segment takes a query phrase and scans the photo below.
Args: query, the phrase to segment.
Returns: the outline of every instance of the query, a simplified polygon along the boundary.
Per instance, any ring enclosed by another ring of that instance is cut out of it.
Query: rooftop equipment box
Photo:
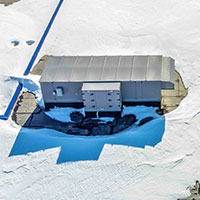
[[[86,111],[91,112],[103,111],[117,111],[121,108],[118,103],[125,105],[141,105],[160,106],[161,102],[161,90],[167,89],[174,89],[174,61],[171,57],[158,56],[154,55],[142,56],[136,55],[138,56],[50,56],[47,61],[41,77],[40,82],[43,97],[46,108],[57,106],[81,107],[86,106]],[[90,96],[90,94],[94,94],[94,97]],[[109,98],[107,94],[112,94]]]
[[[83,83],[82,90],[82,96],[85,109],[86,112],[95,112],[106,111],[111,112],[109,111],[117,112],[121,111],[121,105],[122,103],[121,98],[120,87],[120,83]]]

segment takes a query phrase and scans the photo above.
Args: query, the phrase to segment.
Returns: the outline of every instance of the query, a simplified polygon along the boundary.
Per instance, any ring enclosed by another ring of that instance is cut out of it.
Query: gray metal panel
[[[72,72],[74,66],[76,62],[77,57],[67,56],[69,57],[61,57],[61,60],[59,64],[58,69],[55,75],[54,81],[65,81],[70,79],[70,76]]]
[[[63,89],[63,96],[59,96],[55,95],[55,98],[58,103],[60,102],[69,103],[74,102],[74,103],[78,102],[82,102],[82,95],[81,93],[82,83],[78,82],[56,82],[52,83],[53,85],[53,90],[56,90],[57,87],[62,87]]]
[[[110,110],[109,105],[109,103],[107,99],[107,92],[103,91],[97,91],[99,92],[95,92],[95,108],[92,109],[95,111],[103,111],[107,110],[106,111]],[[117,109],[118,111],[118,108]]]
[[[170,82],[173,83],[174,83],[175,69],[175,63],[174,59],[170,58]]]
[[[174,69],[175,71],[174,66],[174,60],[169,57],[163,57],[162,60],[162,70],[161,75],[162,85],[162,89],[174,89]]]
[[[145,81],[146,79],[146,72],[147,68],[148,56],[134,56],[133,68],[132,71],[131,80],[134,81]]]
[[[84,105],[85,107],[85,111],[88,112],[109,111],[121,111],[121,104],[120,91],[112,91],[108,90],[102,91],[91,91],[87,90],[89,91],[84,91],[82,92]]]
[[[106,57],[104,56],[94,56],[92,60],[91,59],[90,67],[87,73],[86,80],[89,81],[97,81],[101,79],[101,76],[103,67],[105,60]]]
[[[170,58],[168,57],[163,57],[162,60],[162,64],[161,79],[162,81],[166,81],[170,80],[170,69],[169,71],[170,67]]]
[[[91,57],[92,56],[80,56],[79,58],[78,56],[78,60],[74,66],[71,74],[70,81],[85,81],[85,80],[87,73]]]
[[[109,94],[112,94],[110,95],[107,94],[109,93],[101,91],[100,92],[96,92],[95,95],[95,101],[97,109],[97,111],[121,111],[121,106],[120,91],[111,91]]]
[[[159,81],[152,81],[150,82],[142,82],[142,98],[145,99],[161,99],[161,82]]]
[[[100,111],[120,111],[121,109],[121,100],[120,87],[120,83],[84,83],[81,90],[82,90],[82,95],[83,101],[85,108],[86,111],[95,111],[93,112]]]
[[[138,81],[135,83],[136,85],[135,89],[136,87],[136,99],[143,99],[143,90],[142,83],[144,82]]]
[[[119,63],[120,59],[120,57],[118,56],[110,56],[106,58],[106,61],[104,66],[103,67],[103,71],[102,73],[101,80],[106,81],[111,81],[116,80],[116,76]]]
[[[174,88],[174,83],[168,82],[166,82],[162,81],[161,84],[161,89],[164,90],[173,90]]]
[[[42,75],[40,81],[41,82],[57,82],[61,81],[66,82],[72,81],[73,82],[87,82],[92,81],[96,82],[111,81],[126,81],[130,79],[130,81],[163,81],[166,86],[168,81],[170,85],[174,83],[174,59],[158,56],[106,56],[92,56],[94,57],[86,56],[69,56],[65,57],[49,57]],[[170,59],[170,66],[168,65],[169,59]],[[131,80],[130,77],[130,72],[131,74]]]
[[[122,101],[131,101],[132,99],[136,99],[136,82],[122,82],[121,85],[121,89]]]
[[[154,81],[160,81],[161,79],[161,72],[162,60],[162,56],[149,56],[149,59],[147,67],[146,80],[151,81],[151,80]]]
[[[44,102],[53,101],[55,100],[55,95],[53,95],[53,92],[54,90],[52,82],[41,82],[41,89],[43,96]]]
[[[116,80],[126,81],[131,80],[131,74],[133,65],[134,57],[132,56],[121,56],[120,61],[117,72]]]
[[[56,73],[58,69],[60,61],[61,61],[60,57],[49,57],[49,59],[48,59],[44,69],[41,77],[40,82],[49,82],[53,81]]]
[[[122,101],[125,102],[144,101],[160,101],[161,97],[161,82],[154,81],[151,81],[147,82],[122,82],[121,85]]]

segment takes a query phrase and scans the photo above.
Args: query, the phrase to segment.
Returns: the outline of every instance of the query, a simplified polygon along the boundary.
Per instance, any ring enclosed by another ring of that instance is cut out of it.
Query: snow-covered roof
[[[173,83],[174,79],[174,61],[171,57],[155,56],[50,56],[47,62],[41,78],[39,82],[88,82],[93,81],[97,82],[112,81],[160,81]]]

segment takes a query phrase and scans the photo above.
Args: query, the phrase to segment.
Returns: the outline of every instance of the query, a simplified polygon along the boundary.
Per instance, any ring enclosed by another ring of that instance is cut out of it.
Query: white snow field
[[[103,140],[96,138],[88,138],[86,144],[81,147],[83,139],[65,135],[48,129],[34,130],[22,129],[9,119],[8,121],[0,121],[0,200],[16,200],[43,199],[53,200],[57,199],[86,200],[173,200],[190,194],[185,189],[189,184],[193,184],[195,179],[200,179],[200,100],[200,59],[199,55],[200,43],[200,1],[192,0],[100,0],[65,0],[52,27],[38,58],[46,54],[55,55],[104,55],[149,54],[171,56],[176,60],[176,68],[181,74],[186,85],[189,89],[188,95],[176,110],[166,115],[164,120],[165,126],[162,141],[155,146],[135,147],[121,144],[105,142],[101,147],[99,157],[95,160],[90,159],[76,162],[58,162],[60,157],[64,159],[69,155],[75,157],[81,155],[79,150],[89,149],[88,143],[95,149],[97,142]],[[8,7],[0,6],[0,75],[22,76],[28,62],[50,17],[58,2],[47,0],[23,0]],[[156,119],[140,128],[141,134],[157,133],[159,127]],[[14,46],[9,43],[14,40],[20,40],[19,46]],[[34,44],[30,46],[25,45],[27,40],[36,40]],[[126,138],[125,133],[121,132],[119,137]],[[31,79],[38,80],[32,76],[27,77]],[[127,130],[130,136],[132,130]],[[19,152],[24,149],[22,156]],[[13,148],[17,152],[12,152]]]
[[[22,76],[34,51],[45,28],[59,0],[41,0],[43,1],[35,0],[22,0],[14,4],[6,7],[4,5],[0,4],[0,51],[0,74],[11,76]],[[28,45],[26,42],[30,40],[36,41],[33,45]]]
[[[36,0],[33,1],[29,0],[27,1],[23,0],[10,6],[6,7],[0,3],[0,64],[0,76],[4,75],[10,77],[8,76],[13,76],[22,77],[25,70],[37,45],[46,26],[50,18],[53,13],[58,2],[57,0],[46,0],[41,2]],[[10,99],[17,86],[13,81],[13,86],[7,84],[9,82],[4,83],[2,77],[0,82],[1,86],[0,97],[0,113],[3,114],[7,107]],[[5,94],[7,90],[8,94]]]

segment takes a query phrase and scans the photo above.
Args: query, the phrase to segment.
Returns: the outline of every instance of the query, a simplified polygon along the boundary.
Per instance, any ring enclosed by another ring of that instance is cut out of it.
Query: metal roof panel
[[[174,69],[174,60],[170,58],[159,56],[66,56],[54,57],[50,56],[45,65],[45,67],[41,77],[40,82],[88,82],[92,82],[123,81],[161,81],[168,82],[173,84],[174,78],[173,79]]]
[[[90,64],[90,67],[87,72],[86,79],[84,80],[91,81],[99,81],[101,78],[102,71],[105,60],[105,56],[94,56],[94,58],[93,56]]]
[[[70,81],[85,81],[85,80],[87,73],[87,72],[91,58],[91,56],[80,56],[77,61],[73,68],[70,79]]]
[[[134,58],[132,70],[131,80],[134,81],[145,81],[146,79],[146,72],[148,60],[148,56],[134,56]]]
[[[131,75],[132,69],[134,58],[133,56],[121,56],[120,61],[120,63],[118,67],[116,78],[116,80],[120,80],[127,81],[131,80]]]
[[[106,56],[106,61],[104,67],[103,65],[103,69],[101,79],[103,81],[111,81],[116,80],[117,69],[119,64],[120,58],[120,56],[108,56],[107,58]]]
[[[41,77],[40,82],[52,82],[54,79],[56,73],[58,69],[59,64],[61,60],[60,61],[60,57],[52,57],[50,56],[46,63]]]
[[[162,56],[150,56],[148,57],[149,59],[147,67],[146,80],[151,81],[160,81],[161,79],[161,74],[162,60]]]
[[[70,57],[62,58],[61,57],[61,61],[60,63],[57,71],[54,78],[54,81],[62,81],[69,80],[70,78],[70,76],[72,72],[72,70],[76,62],[76,57],[68,56]]]

